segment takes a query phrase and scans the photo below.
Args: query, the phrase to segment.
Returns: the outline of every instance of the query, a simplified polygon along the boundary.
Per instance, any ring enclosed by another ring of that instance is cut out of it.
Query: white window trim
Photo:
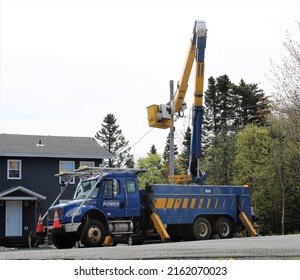
[[[64,203],[71,201],[70,199],[61,199],[60,201],[59,199],[59,204]]]
[[[62,169],[62,163],[72,163],[73,165],[73,170],[69,172],[73,172],[75,168],[75,161],[71,161],[63,160],[61,161],[59,161],[59,172],[64,171],[64,169]],[[75,184],[75,179],[74,176],[70,182],[70,184]],[[59,182],[61,182],[61,178],[59,175],[58,179],[59,177]]]
[[[80,165],[79,163],[80,167],[82,166],[95,167],[95,162],[93,161],[80,161]],[[91,164],[91,166],[89,165],[87,164]]]
[[[22,179],[22,160],[10,159],[8,159],[7,162],[7,179],[10,180],[18,180]],[[19,163],[20,168],[19,171],[19,177],[10,177],[9,174],[10,169],[9,167],[9,163],[12,161],[18,161]]]

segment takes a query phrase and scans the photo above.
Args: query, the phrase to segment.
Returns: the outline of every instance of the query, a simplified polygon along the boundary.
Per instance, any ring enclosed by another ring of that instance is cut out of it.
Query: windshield
[[[75,192],[74,198],[72,199],[82,199],[86,198],[86,197],[97,181],[97,179],[93,179],[95,180],[82,181],[78,186]],[[99,192],[99,188],[100,184],[98,184],[98,185],[93,191],[90,195],[89,198],[97,198]]]

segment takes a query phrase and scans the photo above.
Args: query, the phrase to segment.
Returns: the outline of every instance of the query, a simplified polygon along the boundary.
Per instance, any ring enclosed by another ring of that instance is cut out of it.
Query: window
[[[80,161],[80,167],[85,166],[91,167],[95,167],[95,162],[93,161]]]
[[[21,160],[8,160],[7,165],[7,178],[10,179],[21,179]]]
[[[60,161],[59,164],[59,172],[65,171],[69,172],[73,172],[75,168],[74,169],[75,165],[74,161]],[[75,182],[75,179],[74,176],[70,182],[72,184],[76,183]]]
[[[97,179],[92,180],[82,181],[78,186],[75,193],[74,198],[75,199],[82,199],[86,197],[94,186],[97,181]],[[97,185],[97,186],[90,195],[89,197],[92,198],[97,198],[99,191],[100,184]]]
[[[117,185],[116,186],[116,192],[115,196],[116,195],[120,194],[120,185],[119,181],[115,180],[105,180],[104,183],[104,197],[112,197],[113,195],[113,185],[115,181]]]
[[[126,189],[128,194],[133,193],[137,192],[136,191],[135,180],[126,180]]]

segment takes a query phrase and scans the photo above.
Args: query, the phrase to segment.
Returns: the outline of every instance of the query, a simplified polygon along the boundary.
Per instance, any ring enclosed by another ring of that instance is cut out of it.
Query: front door
[[[104,180],[103,192],[103,196],[102,205],[100,205],[100,208],[102,208],[107,217],[110,218],[125,217],[125,203],[124,186],[122,189],[121,183],[119,180],[107,179]]]
[[[22,201],[8,201],[7,199],[6,204],[6,220],[5,235],[8,236],[22,236]]]

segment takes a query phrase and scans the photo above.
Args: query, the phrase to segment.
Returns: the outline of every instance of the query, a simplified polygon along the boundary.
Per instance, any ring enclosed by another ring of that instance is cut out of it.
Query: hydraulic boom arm
[[[192,37],[191,38],[188,52],[181,77],[177,85],[177,89],[174,98],[174,102],[170,102],[166,104],[147,106],[148,118],[148,123],[150,127],[163,128],[163,129],[170,128],[172,125],[171,114],[177,114],[180,116],[184,109],[186,109],[186,105],[184,100],[188,86],[188,82],[194,61],[195,61],[195,82],[194,93],[193,116],[193,124],[191,144],[189,169],[190,175],[196,180],[205,181],[205,176],[200,169],[201,141],[203,114],[203,100],[204,68],[204,60],[206,44],[206,37],[207,31],[205,21],[195,21]]]
[[[195,21],[192,37],[191,36],[188,52],[181,77],[177,85],[177,89],[175,93],[174,99],[174,103],[170,103],[158,105],[152,105],[147,108],[148,114],[148,122],[150,127],[163,128],[170,128],[172,124],[171,121],[171,113],[176,113],[180,114],[186,107],[184,100],[187,91],[189,78],[193,66],[194,58],[197,63],[196,77],[195,84],[195,100],[194,102],[196,106],[202,104],[203,90],[204,59],[204,55],[206,44],[206,26],[204,21]]]

